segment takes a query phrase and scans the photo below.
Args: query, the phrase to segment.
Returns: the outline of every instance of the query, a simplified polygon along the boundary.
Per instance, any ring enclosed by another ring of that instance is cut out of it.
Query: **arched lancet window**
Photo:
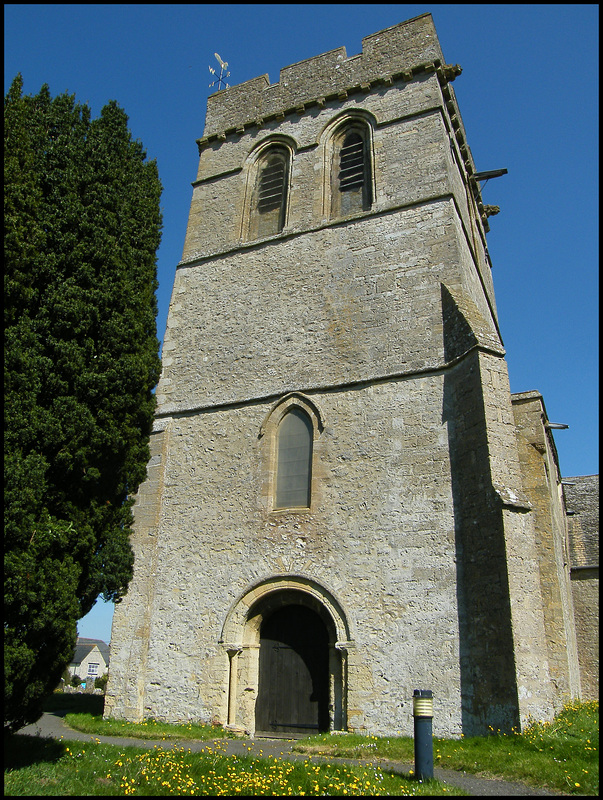
[[[370,209],[372,204],[370,141],[367,125],[360,123],[354,123],[341,129],[334,141],[331,192],[331,216],[342,216]]]
[[[308,414],[298,407],[292,407],[283,417],[279,425],[277,435],[277,448],[275,508],[285,508],[310,507],[313,440],[313,426]]]
[[[289,153],[284,147],[273,147],[260,160],[257,166],[255,186],[252,201],[250,233],[250,238],[257,238],[277,234],[284,228],[289,174]]]

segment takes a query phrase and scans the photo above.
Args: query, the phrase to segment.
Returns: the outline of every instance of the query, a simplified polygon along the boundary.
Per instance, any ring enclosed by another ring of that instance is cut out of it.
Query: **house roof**
[[[109,647],[104,641],[96,639],[78,637],[75,650],[74,655],[71,661],[72,664],[80,664],[95,646],[98,648],[106,664],[108,665],[110,652]]]

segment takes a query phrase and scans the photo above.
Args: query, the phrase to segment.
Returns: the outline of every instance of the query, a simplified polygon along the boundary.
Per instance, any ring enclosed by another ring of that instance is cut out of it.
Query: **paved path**
[[[22,728],[18,733],[21,734],[87,742],[94,741],[121,746],[135,746],[150,749],[157,744],[163,747],[181,746],[194,752],[210,747],[231,755],[252,755],[258,757],[272,756],[289,760],[310,760],[314,762],[325,760],[330,762],[375,764],[383,770],[407,774],[414,765],[378,759],[363,761],[297,753],[292,750],[293,741],[282,739],[223,739],[212,741],[184,740],[180,741],[146,740],[124,737],[117,737],[86,734],[73,730],[66,725],[60,712],[44,713],[37,723]],[[457,787],[474,796],[525,796],[532,795],[553,796],[558,793],[502,780],[485,778],[466,773],[434,767],[434,777],[443,782]]]

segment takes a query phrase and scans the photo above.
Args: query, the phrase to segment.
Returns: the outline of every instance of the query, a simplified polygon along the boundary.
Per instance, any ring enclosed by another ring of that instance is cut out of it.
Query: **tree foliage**
[[[147,161],[142,145],[131,137],[125,112],[112,100],[94,120],[89,108],[65,93],[52,99],[46,84],[36,96],[24,96],[21,76],[16,77],[5,99],[5,609],[5,728],[15,729],[38,718],[44,697],[56,686],[75,649],[77,619],[89,612],[98,596],[116,602],[125,592],[132,573],[133,556],[129,542],[132,498],[146,474],[148,446],[160,366],[156,328],[156,251],[161,240],[160,185],[155,161]]]

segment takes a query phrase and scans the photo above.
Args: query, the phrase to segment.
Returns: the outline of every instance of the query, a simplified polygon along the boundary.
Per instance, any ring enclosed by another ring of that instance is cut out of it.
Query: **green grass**
[[[119,720],[103,720],[102,715],[75,713],[66,715],[65,723],[74,730],[95,735],[117,736],[141,739],[160,740],[203,740],[226,738],[234,738],[234,734],[224,730],[223,727],[203,724],[187,723],[179,725],[165,723],[151,719],[146,720],[140,723],[132,723]]]
[[[177,725],[160,722],[152,719],[147,719],[140,723],[132,723],[121,720],[103,720],[104,696],[97,695],[54,693],[45,704],[45,711],[65,712],[65,723],[74,730],[95,735],[117,736],[131,738],[157,740],[205,740],[221,738],[232,738],[235,734],[225,731],[222,727],[204,724],[188,723]]]
[[[289,762],[283,759],[226,756],[219,745],[207,746],[198,754],[180,747],[166,749],[156,746],[151,750],[94,743],[61,742],[16,734],[5,743],[5,796],[114,795],[154,795],[229,796],[246,795],[313,796],[317,795],[342,796],[410,795],[417,796],[464,795],[461,791],[434,781],[421,783],[410,778],[391,774],[376,767],[355,767],[338,764],[316,764],[311,761]]]
[[[396,776],[380,770],[378,766],[352,767],[335,763],[289,762],[284,759],[227,756],[221,743],[205,745],[199,754],[178,746],[166,750],[160,746],[147,750],[91,742],[84,744],[51,740],[17,734],[5,740],[5,795],[166,795],[170,794],[209,795],[423,795],[464,794],[459,790],[435,781],[422,784],[408,776]],[[522,733],[506,735],[493,730],[491,736],[454,740],[434,739],[434,765],[499,777],[568,794],[598,795],[598,702],[567,704],[551,723],[534,723]],[[415,746],[411,738],[397,737],[381,738],[346,734],[307,738],[295,744],[295,748],[325,755],[370,759],[377,765],[379,757],[413,764]],[[73,712],[76,718],[91,718],[92,735],[101,733],[98,703],[102,698],[86,695],[55,696],[49,701],[56,711],[87,708],[86,714]],[[173,737],[184,740],[187,726],[168,726]],[[132,726],[138,737],[144,725]],[[126,729],[119,726],[119,735],[125,735]],[[153,732],[154,724],[145,726]]]
[[[549,723],[533,723],[520,734],[516,732],[508,735],[492,730],[492,735],[487,737],[462,738],[458,740],[434,739],[434,765],[472,773],[499,777],[570,794],[599,795],[599,714],[598,701],[587,703],[570,703]],[[382,738],[348,735],[325,735],[306,739],[294,746],[296,750],[334,756],[377,759],[383,758],[410,763],[414,762],[414,743],[411,737]]]

